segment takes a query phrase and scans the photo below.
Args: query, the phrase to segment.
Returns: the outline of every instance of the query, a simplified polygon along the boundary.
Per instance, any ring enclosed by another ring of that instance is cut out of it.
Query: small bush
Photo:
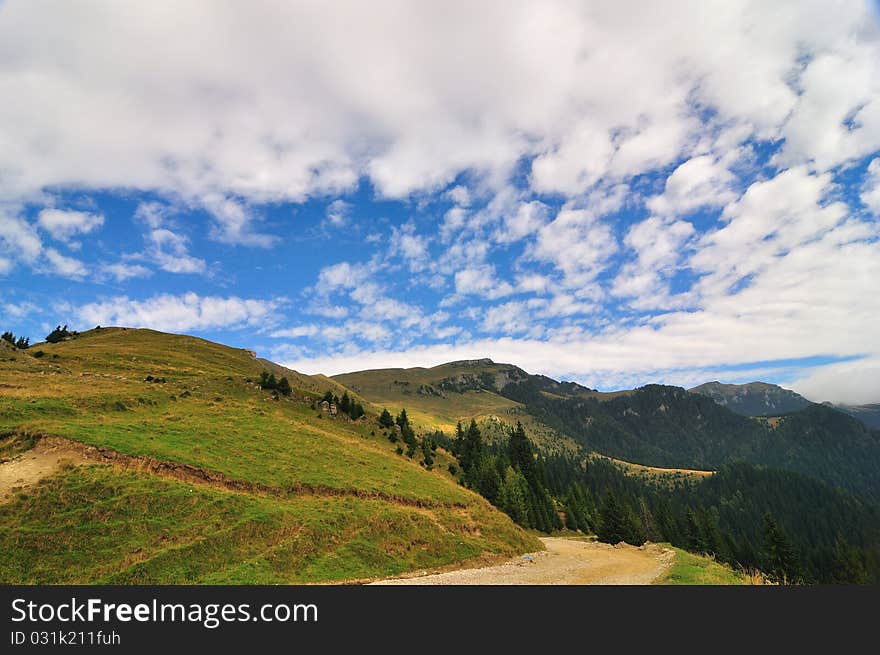
[[[45,352],[41,350],[39,350],[35,352],[34,351],[33,356],[36,358],[42,358],[45,354]]]

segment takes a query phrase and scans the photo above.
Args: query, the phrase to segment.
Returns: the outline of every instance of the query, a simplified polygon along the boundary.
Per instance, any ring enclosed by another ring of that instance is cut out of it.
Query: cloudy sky
[[[873,1],[526,2],[57,2],[0,0],[0,327],[39,340],[58,322],[79,329],[116,324],[182,332],[252,349],[304,372],[334,373],[365,368],[435,364],[454,359],[488,357],[605,390],[658,381],[686,386],[712,379],[735,382],[759,379],[786,384],[817,400],[880,401],[880,12]]]

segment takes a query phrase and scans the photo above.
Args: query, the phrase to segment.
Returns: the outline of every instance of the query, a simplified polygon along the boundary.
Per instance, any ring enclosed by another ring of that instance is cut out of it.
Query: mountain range
[[[800,573],[806,581],[861,581],[880,578],[880,434],[836,408],[810,402],[775,385],[702,385],[694,389],[655,385],[608,393],[483,359],[458,361],[431,368],[377,369],[332,376],[301,374],[245,351],[196,338],[139,329],[100,328],[22,349],[3,344],[0,373],[0,457],[14,462],[26,451],[55,463],[47,478],[0,490],[0,582],[280,583],[363,579],[482,557],[504,557],[541,546],[527,528],[549,531],[565,527],[610,539],[667,541],[742,567],[776,567],[766,558],[762,522],[771,517],[800,550]],[[623,526],[617,536],[606,537],[612,516]],[[62,453],[75,465],[58,467]]]

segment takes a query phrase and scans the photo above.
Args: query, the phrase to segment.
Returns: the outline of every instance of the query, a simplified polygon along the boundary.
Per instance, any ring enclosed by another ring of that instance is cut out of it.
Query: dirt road
[[[0,464],[0,502],[4,502],[10,498],[15,490],[27,487],[50,475],[59,469],[64,461],[79,463],[84,460],[82,455],[73,447],[61,440],[50,440],[46,439],[38,442],[35,447],[7,461]]]
[[[548,550],[521,556],[500,565],[406,578],[383,580],[372,584],[437,585],[545,585],[554,584],[577,585],[634,585],[649,584],[662,574],[672,563],[674,551],[652,544],[638,548],[624,544],[613,546],[601,543],[549,537],[542,539]]]

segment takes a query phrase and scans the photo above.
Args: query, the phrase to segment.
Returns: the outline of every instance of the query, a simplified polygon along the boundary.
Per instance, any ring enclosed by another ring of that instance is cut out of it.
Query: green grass
[[[489,441],[501,433],[500,423],[510,426],[521,420],[530,437],[542,451],[549,454],[576,453],[579,449],[573,441],[533,419],[525,410],[522,404],[488,390],[444,391],[442,396],[418,392],[421,385],[431,385],[436,389],[442,380],[464,375],[469,376],[492,371],[499,367],[493,364],[479,365],[459,365],[452,363],[430,368],[380,369],[337,375],[333,379],[347,386],[378,408],[385,407],[395,415],[405,408],[411,421],[425,431],[438,429],[452,435],[459,420],[464,423],[477,419]]]
[[[0,583],[49,584],[80,583],[121,584],[271,584],[340,581],[390,575],[418,568],[437,566],[490,553],[509,555],[532,548],[531,539],[524,532],[511,530],[504,517],[487,507],[475,507],[469,512],[453,509],[414,509],[379,500],[366,500],[347,497],[301,498],[289,501],[198,487],[137,473],[116,471],[105,465],[74,467],[44,481],[0,508]]]
[[[481,498],[455,483],[441,455],[433,472],[398,454],[376,427],[374,414],[359,422],[321,417],[310,406],[314,398],[339,382],[280,369],[294,386],[294,398],[276,401],[253,383],[268,365],[245,352],[198,339],[146,330],[103,328],[59,344],[37,344],[44,357],[21,353],[0,361],[0,437],[7,435],[0,456],[10,456],[32,445],[35,434],[60,436],[130,454],[189,464],[236,479],[276,487],[305,486],[350,492],[336,497],[266,498],[193,487],[166,480],[92,468],[70,471],[0,508],[0,569],[4,582],[315,582],[388,575],[490,553],[510,554],[540,548],[540,544]],[[371,492],[386,500],[355,497],[351,492]],[[147,376],[164,377],[164,385],[145,381]]]
[[[675,551],[675,559],[670,569],[654,584],[677,585],[743,585],[749,583],[745,574],[734,570],[727,565],[721,564],[706,556],[698,555],[673,547]]]

